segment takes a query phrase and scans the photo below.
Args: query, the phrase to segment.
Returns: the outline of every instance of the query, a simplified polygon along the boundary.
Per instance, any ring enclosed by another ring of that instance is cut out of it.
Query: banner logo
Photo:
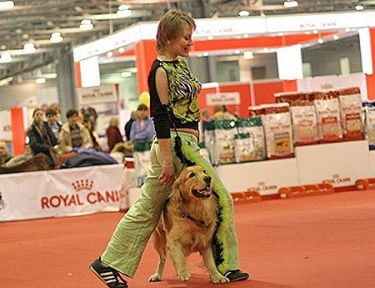
[[[94,181],[86,179],[80,179],[75,181],[70,184],[74,190],[73,192],[62,194],[58,194],[50,196],[46,196],[41,198],[41,209],[51,209],[64,207],[79,206],[85,206],[96,205],[102,203],[120,203],[120,190],[108,190],[102,191],[93,189],[94,185]]]

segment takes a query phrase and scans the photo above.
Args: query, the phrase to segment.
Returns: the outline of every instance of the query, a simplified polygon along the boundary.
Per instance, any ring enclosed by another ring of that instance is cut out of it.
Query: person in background
[[[49,107],[50,108],[54,110],[55,110],[56,114],[56,117],[55,118],[58,123],[62,126],[61,116],[61,112],[60,105],[57,103],[51,103]]]
[[[130,141],[130,137],[131,129],[133,122],[136,120],[137,116],[137,111],[132,111],[131,114],[130,118],[127,122],[124,127],[125,135],[127,141]]]
[[[89,119],[83,119],[83,124],[85,128],[89,131],[90,137],[93,144],[93,148],[97,151],[101,151],[103,150],[100,144],[99,143],[100,141],[99,136],[96,132],[93,126],[93,124],[91,120]]]
[[[52,131],[55,136],[56,140],[57,138],[58,140],[62,125],[58,122],[58,115],[55,109],[51,108],[48,108],[45,114],[47,119],[48,124]]]
[[[157,57],[151,67],[148,78],[152,116],[154,121],[157,138],[153,143],[151,149],[151,161],[146,180],[141,189],[141,198],[132,206],[119,223],[103,254],[91,264],[91,270],[110,288],[124,288],[128,287],[126,280],[121,277],[120,273],[129,277],[133,277],[138,266],[143,252],[150,237],[159,221],[162,210],[172,191],[172,185],[178,172],[184,167],[184,163],[189,165],[194,164],[201,166],[212,179],[213,188],[218,201],[220,214],[214,241],[214,249],[216,264],[219,270],[230,282],[248,279],[249,275],[239,270],[238,255],[238,247],[233,213],[233,202],[230,194],[221,182],[214,168],[200,154],[197,141],[198,133],[198,124],[200,116],[198,104],[198,96],[201,86],[198,80],[189,69],[185,57],[189,57],[189,52],[192,45],[192,34],[196,27],[193,18],[183,12],[171,10],[162,16],[157,29]]]
[[[108,147],[109,154],[117,143],[121,143],[123,142],[123,138],[119,129],[119,121],[118,117],[112,117],[109,122],[109,126],[106,131]]]
[[[54,161],[55,156],[54,155],[57,150],[57,139],[54,134],[52,130],[46,121],[44,121],[44,111],[40,108],[36,108],[33,112],[32,117],[33,115],[33,122],[26,132],[28,139],[28,143],[31,149],[33,154],[35,155],[39,153],[43,153],[47,155],[51,161],[51,164],[54,164],[55,160]]]
[[[8,167],[16,166],[24,162],[25,162],[33,157],[33,154],[28,144],[25,144],[23,154],[21,154],[17,155],[12,158],[3,166]]]
[[[227,108],[226,105],[216,105],[214,108],[214,120],[236,120],[236,118],[233,114],[229,113]]]
[[[13,158],[13,155],[8,151],[6,143],[4,141],[0,141],[0,166],[3,165]]]
[[[89,131],[82,125],[84,124],[79,123],[78,111],[74,109],[71,109],[66,112],[67,123],[63,124],[60,134],[59,139],[59,146],[62,153],[66,153],[71,151],[75,148],[93,148],[93,144],[90,135]]]
[[[155,134],[155,131],[153,122],[149,116],[148,113],[148,107],[144,104],[140,104],[137,109],[137,118],[133,123],[131,127],[130,136],[130,140],[133,142],[141,142],[145,141],[150,142],[152,141]]]

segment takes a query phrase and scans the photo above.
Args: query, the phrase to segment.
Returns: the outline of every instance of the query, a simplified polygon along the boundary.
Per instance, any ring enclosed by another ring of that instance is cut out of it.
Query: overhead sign
[[[236,105],[240,104],[240,93],[238,92],[223,92],[221,93],[208,93],[206,94],[207,100],[207,105],[211,106],[220,105]]]
[[[88,88],[81,88],[77,89],[78,99],[80,107],[81,106],[100,103],[115,102],[117,101],[117,96],[116,89],[115,85],[105,85],[96,87]]]
[[[329,13],[272,16],[256,17],[242,17],[199,19],[196,20],[197,28],[193,35],[195,39],[207,39],[208,37],[219,38],[226,38],[239,36],[246,37],[253,35],[277,33],[291,33],[335,30],[349,28],[354,28],[375,27],[375,11],[365,11],[357,12]],[[138,41],[143,40],[156,39],[157,22],[147,22],[133,25],[103,38],[74,48],[73,52],[74,56],[74,61],[77,62],[83,59],[102,54],[120,47],[134,44]]]

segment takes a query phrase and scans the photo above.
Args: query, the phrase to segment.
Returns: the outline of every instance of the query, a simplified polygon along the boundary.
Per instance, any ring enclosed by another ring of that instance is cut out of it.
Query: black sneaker
[[[110,267],[105,267],[102,263],[100,257],[99,257],[91,264],[90,268],[97,277],[110,288],[127,288],[128,286],[126,280],[125,280],[120,276],[119,272],[114,269]]]
[[[238,269],[236,270],[232,270],[225,273],[224,276],[228,278],[230,281],[231,282],[247,280],[249,278],[249,274],[245,272],[243,272]]]

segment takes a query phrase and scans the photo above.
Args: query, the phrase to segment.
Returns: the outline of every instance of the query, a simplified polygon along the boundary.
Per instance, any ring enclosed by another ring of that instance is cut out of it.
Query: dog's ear
[[[172,199],[178,203],[181,203],[183,198],[184,198],[183,195],[182,188],[183,190],[183,177],[181,177],[181,174],[180,174],[175,181],[172,186]]]

